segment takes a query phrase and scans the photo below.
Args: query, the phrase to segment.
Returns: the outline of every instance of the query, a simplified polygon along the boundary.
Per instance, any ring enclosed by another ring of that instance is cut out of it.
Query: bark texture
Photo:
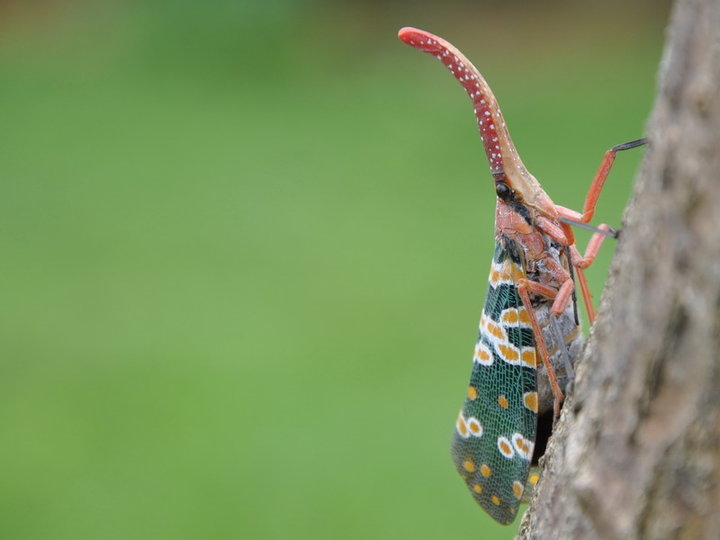
[[[575,392],[568,399],[545,456],[545,469],[517,538],[561,539],[720,538],[720,0],[677,0],[672,16],[660,72],[658,96],[648,129],[650,142],[625,222],[595,328],[577,370]]]

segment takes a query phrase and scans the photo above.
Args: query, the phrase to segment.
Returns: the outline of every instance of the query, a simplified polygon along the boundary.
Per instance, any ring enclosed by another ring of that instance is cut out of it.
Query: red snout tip
[[[411,27],[402,27],[398,33],[398,38],[402,41],[411,46],[428,52],[434,51],[440,47],[441,39],[434,35],[426,31]]]

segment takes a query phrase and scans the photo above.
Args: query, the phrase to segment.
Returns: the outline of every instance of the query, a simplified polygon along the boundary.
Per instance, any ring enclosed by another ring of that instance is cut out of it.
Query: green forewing
[[[467,396],[457,422],[452,441],[452,455],[456,468],[463,477],[477,502],[499,523],[508,524],[514,520],[527,479],[536,433],[537,409],[537,388],[535,358],[535,339],[517,289],[517,278],[526,276],[514,245],[511,240],[503,239],[496,245],[486,302],[483,310]]]

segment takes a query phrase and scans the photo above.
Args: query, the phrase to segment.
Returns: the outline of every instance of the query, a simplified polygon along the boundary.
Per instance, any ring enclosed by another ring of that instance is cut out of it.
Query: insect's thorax
[[[520,264],[529,279],[548,286],[556,288],[560,285],[557,272],[552,270],[560,266],[565,272],[570,273],[570,265],[566,255],[567,250],[540,229],[535,221],[537,214],[533,209],[520,203],[509,203],[498,199],[496,210],[496,243],[518,252],[520,257]],[[538,298],[538,301],[547,301],[547,298]]]
[[[543,233],[539,230],[535,222],[535,216],[532,209],[520,203],[508,203],[498,198],[496,209],[496,222],[495,226],[496,242],[504,238],[509,238],[522,247],[523,255],[528,262],[544,257],[544,250],[547,243]]]

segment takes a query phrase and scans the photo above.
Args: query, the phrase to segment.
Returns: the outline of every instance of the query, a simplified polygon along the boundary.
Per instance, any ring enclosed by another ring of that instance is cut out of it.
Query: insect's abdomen
[[[535,440],[538,404],[535,341],[527,313],[517,292],[516,281],[525,274],[518,261],[513,259],[501,243],[497,245],[492,267],[488,294],[481,320],[466,399],[457,421],[452,442],[452,454],[455,465],[477,502],[497,521],[504,524],[511,523],[516,516],[527,478]]]

